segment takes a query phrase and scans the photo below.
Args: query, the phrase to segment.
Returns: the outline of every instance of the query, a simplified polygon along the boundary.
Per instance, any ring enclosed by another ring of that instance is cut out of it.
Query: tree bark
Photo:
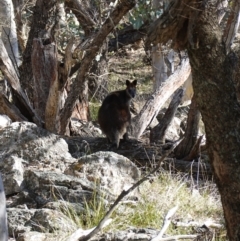
[[[164,116],[161,120],[158,125],[153,128],[150,132],[150,142],[153,143],[153,142],[158,143],[165,143],[165,138],[166,132],[171,123],[172,120],[180,103],[184,93],[183,94],[184,90],[181,88],[174,93],[174,95],[172,101],[171,101],[167,110]]]
[[[181,66],[179,66],[175,73],[170,76],[154,93],[148,100],[135,120],[132,121],[131,130],[131,135],[136,138],[139,138],[155,116],[156,116],[163,105],[174,92],[177,89],[182,85],[189,75],[190,73],[190,66],[188,60],[183,60]]]
[[[21,113],[16,106],[9,102],[5,95],[1,93],[0,94],[0,113],[3,114],[7,115],[13,122],[16,121],[28,121]]]
[[[198,110],[196,101],[194,95],[192,99],[192,100],[188,114],[187,123],[187,127],[183,139],[175,149],[174,152],[176,158],[180,159],[184,159],[184,157],[188,156],[192,149],[196,143],[198,138],[198,134],[200,118],[200,111]]]
[[[52,125],[56,126],[55,125],[56,121],[57,111],[59,107],[59,96],[58,92],[59,90],[58,75],[57,50],[55,44],[51,44],[43,45],[42,40],[40,39],[34,39],[33,41],[31,61],[32,65],[33,78],[34,82],[34,87],[33,85],[34,91],[33,100],[35,104],[34,106],[37,113],[45,123],[45,127],[50,131],[56,132]]]
[[[25,50],[23,54],[23,61],[22,65],[19,70],[20,70],[20,76],[22,88],[28,93],[29,100],[34,108],[34,89],[33,87],[34,85],[32,67],[31,59],[33,42],[33,38],[42,38],[43,41],[50,43],[53,41],[53,30],[55,26],[54,23],[49,21],[50,18],[51,20],[57,16],[56,11],[56,1],[52,0],[37,0],[34,8],[33,19],[31,26],[27,43]]]
[[[240,188],[240,179],[239,175],[240,169],[240,150],[239,152],[240,140],[239,138],[240,132],[239,122],[240,118],[240,110],[234,86],[233,72],[235,69],[232,59],[236,58],[233,53],[227,56],[218,30],[213,31],[212,26],[216,26],[214,20],[204,14],[198,24],[198,36],[202,42],[198,50],[188,49],[192,68],[194,93],[196,93],[196,100],[202,115],[205,126],[208,148],[212,166],[214,170],[215,178],[221,197],[228,232],[229,240],[234,241],[240,240],[240,200],[239,196]],[[210,49],[206,50],[205,46],[210,46]],[[240,57],[240,53],[238,53],[238,58]]]
[[[35,112],[30,104],[26,95],[23,91],[20,84],[19,79],[15,71],[14,70],[11,60],[9,58],[5,48],[0,38],[0,68],[1,70],[4,74],[10,84],[12,88],[13,98],[16,106],[27,119],[35,123],[39,126],[42,126],[41,120]]]
[[[0,9],[1,31],[1,37],[6,49],[8,53],[8,55],[11,60],[15,70],[18,75],[18,67],[21,63],[20,59],[20,55],[18,45],[17,33],[16,24],[14,20],[14,13],[13,2],[10,0],[3,0]]]
[[[123,0],[118,3],[115,9],[110,13],[109,17],[103,24],[101,28],[94,37],[91,42],[88,46],[87,52],[83,58],[77,77],[72,86],[72,90],[69,94],[66,101],[65,105],[60,115],[61,125],[60,134],[64,134],[69,123],[70,118],[75,105],[76,101],[78,97],[83,91],[85,87],[86,81],[86,74],[90,67],[92,61],[105,40],[107,36],[114,28],[121,19],[129,10],[135,6],[136,2],[135,0]]]
[[[154,24],[159,24],[158,28],[155,25],[155,33],[150,32],[150,37],[147,42],[161,42],[171,38],[176,43],[178,32],[182,32],[182,26],[174,25],[176,32],[170,38],[171,31],[174,27],[170,24],[180,18],[179,23],[185,21],[185,43],[181,48],[187,48],[192,69],[194,94],[205,125],[206,135],[210,161],[213,168],[215,178],[221,197],[226,223],[228,237],[230,241],[236,241],[240,240],[240,175],[239,177],[240,169],[240,127],[239,123],[240,117],[240,107],[237,98],[235,85],[239,83],[240,69],[240,48],[239,44],[235,47],[235,51],[228,54],[227,51],[229,40],[223,45],[223,30],[218,23],[219,21],[214,3],[210,1],[203,1],[188,0],[184,1],[173,1],[167,12],[171,12],[168,21],[163,24],[167,18],[166,14]],[[240,11],[234,11],[234,14],[238,15]]]

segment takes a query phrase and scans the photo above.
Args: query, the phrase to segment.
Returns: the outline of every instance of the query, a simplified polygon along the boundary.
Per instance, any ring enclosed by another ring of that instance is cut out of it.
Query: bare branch
[[[86,36],[87,36],[91,33],[94,28],[94,27],[96,24],[89,14],[87,10],[83,5],[82,1],[78,0],[66,0],[65,3],[65,4],[68,8],[72,10],[72,12],[73,12],[80,23],[84,31]]]
[[[132,126],[132,130],[131,135],[136,138],[139,138],[142,134],[143,132],[155,116],[156,116],[163,105],[169,98],[174,92],[176,90],[185,82],[189,75],[191,70],[190,66],[189,61],[188,59],[185,59],[175,72],[160,86],[157,89],[154,93],[149,99],[146,103],[137,117],[133,122],[131,126]]]
[[[150,48],[151,45],[155,45],[159,43],[165,44],[170,40],[172,40],[172,46],[176,49],[185,49],[186,47],[187,39],[191,44],[192,40],[192,27],[198,15],[201,11],[200,5],[203,1],[191,0],[187,0],[183,1],[171,1],[163,15],[151,24],[146,41],[146,48]]]
[[[171,223],[171,219],[173,215],[174,215],[178,208],[178,206],[173,207],[175,208],[170,209],[164,219],[163,226],[161,230],[157,236],[150,241],[158,241],[162,240],[162,237],[165,232],[170,224]]]
[[[20,106],[20,111],[22,112],[26,112],[21,114],[24,114],[28,119],[29,120],[34,122],[39,126],[43,125],[42,124],[39,118],[31,106],[29,102],[27,97],[23,91],[20,85],[19,79],[15,71],[12,63],[8,56],[7,52],[1,39],[0,40],[0,68],[6,77],[9,82],[11,86],[16,99],[17,99],[16,104],[17,107]]]

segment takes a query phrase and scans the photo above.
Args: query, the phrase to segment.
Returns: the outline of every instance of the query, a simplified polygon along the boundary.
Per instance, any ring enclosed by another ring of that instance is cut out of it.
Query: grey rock
[[[73,163],[75,160],[68,151],[68,145],[62,138],[34,125],[36,124],[25,122],[14,122],[9,126],[1,130],[0,131],[0,170],[3,174],[3,181],[7,195],[13,194],[18,192],[22,189],[23,175],[25,170],[29,168],[40,170],[53,170],[60,173],[65,170],[69,163]]]
[[[99,194],[99,197],[105,194],[99,190],[95,185],[87,180],[82,179],[78,178],[68,175],[52,172],[35,171],[27,170],[24,175],[24,189],[28,191],[31,196],[35,201],[39,207],[43,207],[45,205],[50,202],[61,200],[63,201],[66,200],[71,203],[83,203],[87,201],[92,199],[93,194]]]
[[[29,221],[34,214],[35,212],[35,210],[26,209],[22,208],[23,209],[17,208],[8,208],[7,211],[8,217],[7,215],[8,223],[9,235],[15,237],[17,237],[19,233],[29,232],[31,229],[31,227],[30,226],[26,226],[27,221]]]
[[[0,115],[0,129],[3,128],[7,127],[8,126],[12,123],[12,121],[7,115],[1,114]]]
[[[67,215],[70,210],[77,215],[84,213],[86,203],[92,200],[102,202],[106,205],[113,201],[122,191],[127,189],[140,178],[140,171],[130,160],[125,157],[112,152],[100,152],[85,156],[79,159],[73,158],[69,152],[67,143],[62,138],[34,125],[36,124],[25,122],[15,122],[10,125],[0,130],[0,172],[2,172],[3,180],[6,192],[9,197],[7,200],[7,207],[9,232],[10,236],[16,237],[18,241],[26,241],[59,240],[63,237],[62,232],[65,234],[70,233],[77,229],[76,224]],[[62,236],[56,237],[57,234]]]
[[[66,174],[74,175],[99,185],[101,189],[105,190],[111,193],[111,195],[117,196],[123,191],[121,190],[126,190],[136,182],[140,177],[140,172],[136,165],[127,158],[123,156],[113,152],[97,152],[90,155],[85,156],[80,158],[77,163],[72,164],[69,169],[64,170]]]
[[[74,221],[62,213],[58,211],[49,209],[39,209],[41,210],[36,210],[34,214],[31,218],[31,219],[25,224],[30,226],[33,232],[34,231],[45,233],[56,233],[60,231],[66,233],[70,233],[77,229],[77,225],[73,222]]]
[[[61,240],[59,236],[57,236],[54,234],[46,233],[42,233],[34,231],[30,231],[32,232],[28,232],[21,234],[17,237],[16,241],[59,241]]]

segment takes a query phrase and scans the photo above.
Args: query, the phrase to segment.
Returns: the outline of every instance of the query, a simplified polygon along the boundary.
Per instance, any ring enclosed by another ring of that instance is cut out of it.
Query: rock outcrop
[[[136,166],[127,158],[115,153],[109,152],[100,152],[87,155],[77,159],[71,156],[68,149],[68,145],[64,139],[41,128],[32,123],[24,122],[15,122],[10,125],[0,130],[0,168],[7,198],[7,207],[9,235],[19,241],[44,240],[58,240],[57,235],[69,234],[78,228],[76,224],[69,213],[73,212],[77,215],[83,213],[86,202],[90,202],[94,198],[103,201],[106,205],[114,200],[120,194],[122,190],[129,187],[140,178],[140,172]]]

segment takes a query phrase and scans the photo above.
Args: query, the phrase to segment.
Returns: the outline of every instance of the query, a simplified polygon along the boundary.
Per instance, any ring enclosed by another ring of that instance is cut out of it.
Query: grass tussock
[[[173,222],[181,222],[185,223],[192,222],[198,222],[201,226],[205,222],[211,220],[216,223],[223,224],[223,217],[220,197],[215,186],[212,182],[205,182],[200,185],[196,186],[192,180],[188,180],[180,174],[172,174],[168,172],[162,172],[159,176],[155,176],[151,182],[145,182],[139,189],[139,200],[134,204],[121,204],[111,217],[114,221],[106,228],[111,231],[120,230],[124,230],[131,227],[160,229],[163,223],[164,217],[170,209],[178,205],[178,209],[173,218]],[[91,228],[97,225],[104,216],[108,209],[105,204],[95,198],[90,202],[85,202],[85,208],[86,212],[81,216],[78,216],[78,224],[85,229]],[[167,230],[168,235],[190,234],[194,233],[192,227],[177,227],[173,224]],[[217,238],[216,240],[226,240]]]

